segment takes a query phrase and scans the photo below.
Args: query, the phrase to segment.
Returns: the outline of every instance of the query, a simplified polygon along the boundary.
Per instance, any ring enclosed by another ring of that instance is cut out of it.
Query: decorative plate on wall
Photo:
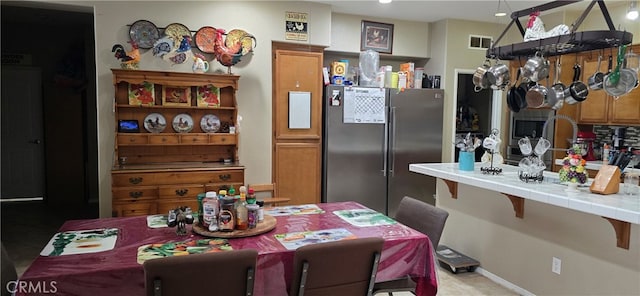
[[[185,25],[178,23],[172,23],[167,26],[164,31],[164,34],[174,39],[175,40],[174,47],[176,50],[179,46],[184,37],[185,36],[189,36],[190,38],[192,37],[191,32]]]
[[[216,36],[216,30],[214,27],[206,26],[199,29],[195,34],[195,44],[198,49],[204,53],[214,53],[214,44]]]
[[[173,124],[172,125],[174,130],[179,133],[186,133],[190,132],[193,128],[193,120],[191,116],[185,113],[183,113],[175,116],[173,120]]]
[[[152,22],[145,20],[138,20],[132,24],[129,31],[130,39],[136,43],[139,48],[146,49],[152,48],[155,42],[159,39],[160,35],[159,29]]]

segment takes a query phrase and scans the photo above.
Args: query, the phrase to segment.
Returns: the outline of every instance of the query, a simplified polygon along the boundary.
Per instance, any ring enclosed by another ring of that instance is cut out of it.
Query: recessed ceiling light
[[[627,19],[634,20],[638,18],[639,14],[637,6],[637,1],[631,1],[630,4],[628,11],[626,15]]]
[[[390,3],[393,1],[391,0],[379,0],[379,3],[385,4]]]

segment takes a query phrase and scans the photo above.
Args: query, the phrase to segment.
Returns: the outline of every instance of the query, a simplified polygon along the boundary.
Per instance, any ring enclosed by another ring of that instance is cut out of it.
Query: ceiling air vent
[[[485,50],[489,48],[490,48],[493,38],[489,36],[471,35],[469,35],[469,43],[468,48],[473,49],[480,49]]]

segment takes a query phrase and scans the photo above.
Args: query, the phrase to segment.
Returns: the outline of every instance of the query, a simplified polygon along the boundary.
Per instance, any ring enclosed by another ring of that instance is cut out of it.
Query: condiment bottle
[[[254,204],[249,204],[245,207],[247,208],[248,216],[248,228],[251,229],[256,228],[257,224],[259,220],[258,213],[260,207],[258,205]]]
[[[255,192],[253,188],[249,188],[248,193],[247,200],[247,204],[256,204],[256,197]]]
[[[219,217],[219,231],[230,232],[235,229],[235,224],[236,220],[234,210],[234,198],[229,196],[224,197]]]
[[[259,206],[258,215],[258,221],[260,222],[264,220],[264,201],[258,201],[255,203]]]
[[[244,196],[246,200],[247,194],[247,187],[245,186],[241,186],[240,185],[239,190],[240,197],[243,197]]]
[[[237,201],[236,210],[236,223],[235,228],[239,230],[246,230],[248,227],[248,211],[246,205],[247,205],[244,197],[241,195],[238,202]]]
[[[211,231],[217,231],[217,217],[219,209],[219,204],[218,199],[214,191],[206,192],[205,197],[202,203],[203,203],[202,226],[210,230]],[[215,230],[211,230],[212,228]]]
[[[197,196],[198,209],[197,213],[198,217],[198,224],[204,226],[203,219],[203,201],[206,195],[205,191],[201,193],[198,193]]]

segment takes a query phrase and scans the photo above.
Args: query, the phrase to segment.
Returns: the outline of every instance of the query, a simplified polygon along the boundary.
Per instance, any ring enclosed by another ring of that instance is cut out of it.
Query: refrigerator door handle
[[[384,126],[384,140],[382,144],[383,158],[383,165],[382,174],[385,178],[387,175],[387,170],[388,164],[387,149],[389,141],[389,117],[388,112],[385,112],[385,118],[386,116]]]
[[[390,114],[389,119],[390,123],[389,134],[389,146],[388,146],[390,156],[389,171],[390,176],[393,177],[394,175],[395,155],[394,151],[395,147],[396,135],[396,118],[395,114],[396,110],[396,107],[391,107],[390,110]]]

